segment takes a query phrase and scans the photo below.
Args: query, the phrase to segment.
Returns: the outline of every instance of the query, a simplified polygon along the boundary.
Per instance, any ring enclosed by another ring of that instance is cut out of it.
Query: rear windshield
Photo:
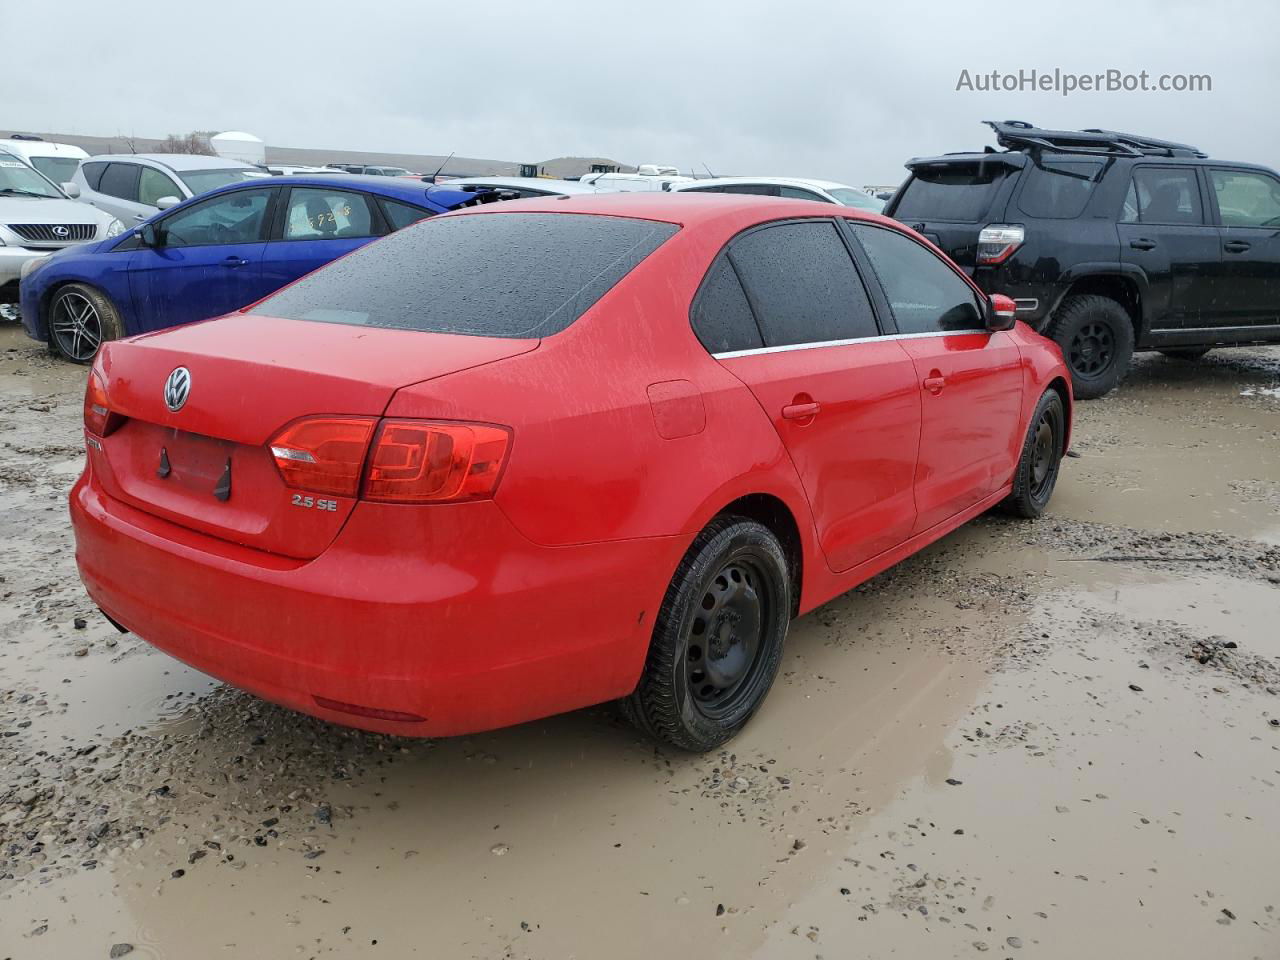
[[[1044,160],[1029,167],[1023,183],[1018,201],[1019,208],[1030,217],[1061,219],[1075,218],[1082,213],[1092,193],[1103,166],[1100,160]]]
[[[295,319],[443,333],[512,338],[539,338],[564,330],[678,229],[674,224],[627,218],[578,214],[496,213],[431,218],[372,243],[308,276],[256,306],[252,313]]]
[[[892,216],[899,220],[914,219],[976,222],[984,216],[996,187],[1006,170],[1005,164],[992,163],[988,164],[959,164],[936,168],[915,169]]]

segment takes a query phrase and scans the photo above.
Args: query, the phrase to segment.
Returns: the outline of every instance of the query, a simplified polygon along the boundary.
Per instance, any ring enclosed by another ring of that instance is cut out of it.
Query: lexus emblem
[[[71,232],[68,226],[62,225],[56,225],[52,227],[52,232],[56,237],[63,238],[69,237]]]
[[[174,369],[167,378],[164,387],[164,398],[167,408],[172,412],[177,412],[184,406],[188,398],[191,386],[191,375],[188,369],[180,366]]]

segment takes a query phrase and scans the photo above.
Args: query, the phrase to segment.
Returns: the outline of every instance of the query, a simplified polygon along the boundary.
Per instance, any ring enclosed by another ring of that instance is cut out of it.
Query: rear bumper
[[[155,646],[200,670],[271,701],[343,725],[403,735],[455,735],[505,726],[623,696],[633,689],[644,660],[657,607],[687,543],[684,538],[660,538],[563,547],[539,547],[518,534],[493,502],[421,507],[359,504],[335,542],[315,561],[291,561],[206,536],[153,517],[106,496],[87,470],[72,490],[70,503],[80,575],[92,599],[113,619]],[[321,705],[324,701],[421,718],[415,721],[364,715]]]

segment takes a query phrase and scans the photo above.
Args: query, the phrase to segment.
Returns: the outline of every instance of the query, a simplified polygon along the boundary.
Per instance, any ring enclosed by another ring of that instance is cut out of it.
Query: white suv
[[[55,184],[62,185],[72,180],[81,160],[88,158],[89,154],[79,147],[70,144],[48,141],[32,136],[15,135],[12,139],[0,139],[0,152],[7,152],[25,161]]]
[[[0,149],[0,319],[13,315],[11,305],[18,302],[18,286],[24,265],[56,251],[78,243],[105,239],[123,232],[122,224],[114,216],[73,201],[56,185],[16,155]]]
[[[83,161],[71,182],[79,199],[113,215],[131,227],[186,199],[221,186],[247,179],[271,177],[270,173],[254,166],[214,156],[177,154],[96,155]]]

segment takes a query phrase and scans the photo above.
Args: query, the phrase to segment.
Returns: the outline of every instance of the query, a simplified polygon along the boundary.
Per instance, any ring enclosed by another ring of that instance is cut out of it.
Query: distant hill
[[[266,158],[268,163],[324,166],[328,163],[381,164],[400,166],[418,172],[433,173],[446,161],[446,155],[419,154],[284,147],[267,145]],[[44,139],[77,145],[91,154],[154,153],[165,140],[152,138],[119,136],[109,137],[41,132],[36,134]],[[519,176],[521,162],[456,156],[449,160],[442,173],[456,175]],[[576,177],[591,172],[592,164],[610,164],[625,172],[632,172],[636,167],[605,158],[593,157],[559,157],[540,162],[536,165],[550,177]],[[13,132],[7,127],[0,127],[0,136]]]

